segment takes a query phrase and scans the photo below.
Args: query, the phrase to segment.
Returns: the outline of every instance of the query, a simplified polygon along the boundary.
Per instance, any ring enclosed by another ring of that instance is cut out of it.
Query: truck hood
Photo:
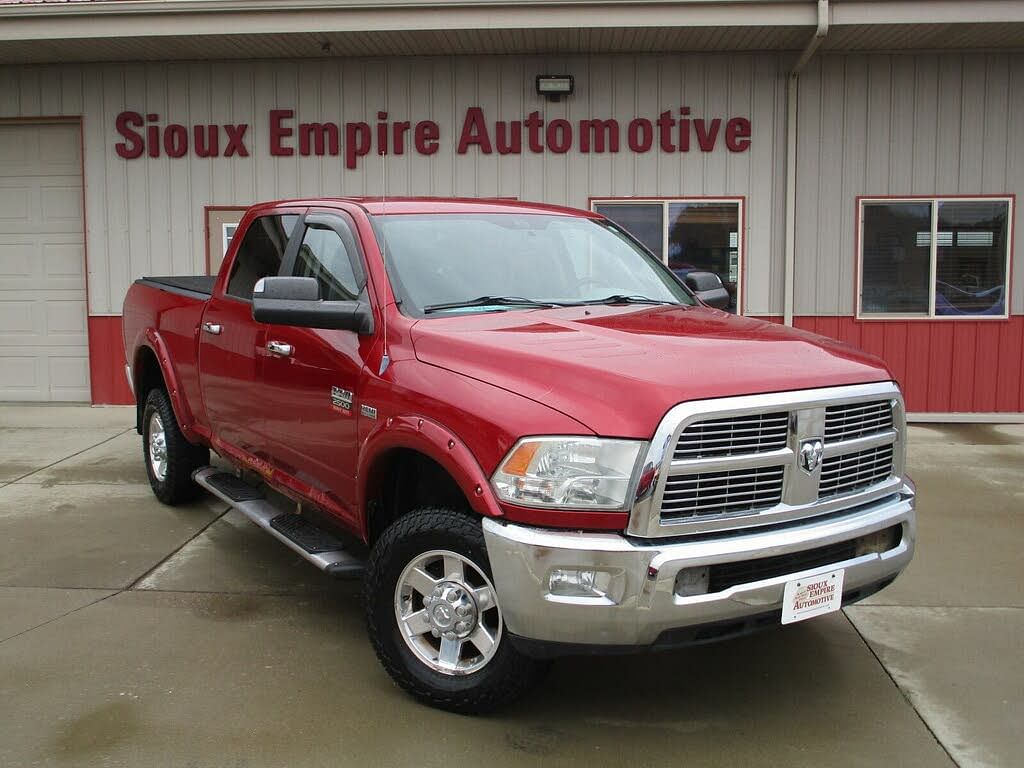
[[[739,317],[706,307],[630,306],[580,307],[449,316],[417,321],[411,331],[417,359],[495,385],[556,409],[604,436],[650,438],[663,415],[674,405],[689,400],[884,381],[893,378],[880,359],[830,339],[769,322]]]

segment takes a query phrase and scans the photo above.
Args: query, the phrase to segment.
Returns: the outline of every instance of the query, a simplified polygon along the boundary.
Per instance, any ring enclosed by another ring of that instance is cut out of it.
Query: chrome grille
[[[904,466],[903,403],[898,388],[891,382],[876,383],[685,402],[670,409],[655,432],[640,476],[654,479],[639,490],[627,531],[633,535],[655,537],[710,532],[788,521],[839,511],[899,491]]]
[[[674,449],[674,460],[681,460],[757,453],[784,448],[787,444],[789,412],[778,412],[740,416],[698,422],[687,427],[680,436]]]
[[[823,461],[818,493],[821,499],[866,488],[888,478],[893,473],[893,446],[889,444],[857,452],[828,458]]]
[[[779,466],[684,475],[669,478],[664,491],[661,513],[663,522],[675,522],[704,515],[724,515],[750,511],[773,506],[781,502],[782,496],[784,468]]]
[[[826,443],[853,439],[886,431],[893,428],[893,417],[891,400],[844,404],[825,407],[825,422],[824,439]]]

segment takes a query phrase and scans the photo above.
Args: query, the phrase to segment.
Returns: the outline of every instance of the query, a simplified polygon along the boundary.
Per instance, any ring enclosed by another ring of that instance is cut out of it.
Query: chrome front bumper
[[[912,559],[916,535],[913,486],[908,483],[897,494],[847,512],[787,526],[670,542],[632,539],[613,533],[588,533],[548,530],[505,523],[489,517],[482,522],[497,595],[507,629],[516,636],[535,641],[594,646],[645,646],[654,644],[663,633],[682,628],[737,620],[781,611],[785,583],[793,578],[839,568],[845,569],[844,595],[893,579]],[[904,535],[896,548],[769,579],[737,585],[716,593],[684,597],[676,594],[676,577],[682,569],[783,555],[846,541],[900,524]],[[611,581],[603,597],[563,597],[549,593],[549,578],[553,569],[595,569],[606,572]]]

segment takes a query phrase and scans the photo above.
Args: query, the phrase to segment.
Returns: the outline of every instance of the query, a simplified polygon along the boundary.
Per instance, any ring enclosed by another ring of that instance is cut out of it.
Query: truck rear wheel
[[[188,442],[181,432],[166,392],[157,388],[150,391],[147,397],[144,410],[142,443],[144,460],[149,481],[154,494],[161,502],[172,506],[194,500],[202,494],[202,488],[194,483],[191,476],[194,470],[209,463],[209,449]]]
[[[465,714],[479,714],[494,710],[521,696],[538,680],[546,665],[520,654],[508,640],[491,575],[480,520],[462,512],[443,509],[425,509],[412,512],[390,525],[372,549],[366,575],[366,606],[369,634],[382,664],[396,682],[415,697],[432,706]]]

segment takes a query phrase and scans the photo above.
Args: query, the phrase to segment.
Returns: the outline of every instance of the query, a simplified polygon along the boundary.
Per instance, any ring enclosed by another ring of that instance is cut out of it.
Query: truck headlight
[[[508,502],[526,506],[613,510],[623,510],[628,508],[639,456],[645,444],[639,441],[566,436],[524,438],[518,441],[492,476],[492,484],[499,498]]]

